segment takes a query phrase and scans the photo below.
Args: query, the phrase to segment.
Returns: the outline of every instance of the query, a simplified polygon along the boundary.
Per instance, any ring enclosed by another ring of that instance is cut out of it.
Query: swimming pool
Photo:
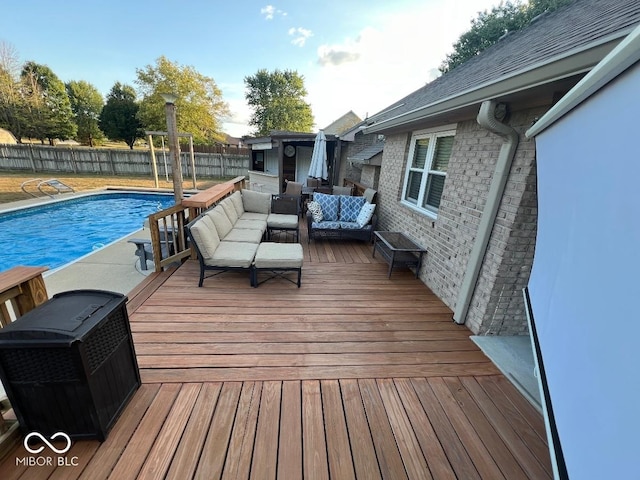
[[[174,204],[174,195],[148,193],[106,192],[63,200],[0,214],[0,272],[17,265],[38,266],[47,266],[52,270],[62,266],[111,243],[141,228],[149,214],[169,207]]]

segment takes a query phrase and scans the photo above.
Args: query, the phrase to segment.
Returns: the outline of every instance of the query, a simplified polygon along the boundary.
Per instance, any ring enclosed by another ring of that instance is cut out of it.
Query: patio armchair
[[[306,186],[312,188],[317,188],[321,186],[321,179],[310,177],[308,177],[306,181]]]
[[[350,196],[353,195],[353,189],[350,185],[349,187],[345,186],[338,186],[334,185],[332,188],[332,195],[346,195]]]
[[[299,236],[299,217],[301,213],[301,206],[299,198],[297,196],[285,194],[281,194],[272,196],[271,211],[267,219],[268,229],[268,238],[271,239],[274,233],[293,233],[296,242],[298,242]]]
[[[284,193],[288,195],[301,195],[302,193],[302,189],[303,185],[302,184],[298,182],[288,181]]]
[[[298,209],[298,215],[302,214],[302,209],[303,205],[302,200],[302,190],[303,186],[302,183],[290,181],[287,184],[284,194],[288,196],[296,198],[299,206]]]

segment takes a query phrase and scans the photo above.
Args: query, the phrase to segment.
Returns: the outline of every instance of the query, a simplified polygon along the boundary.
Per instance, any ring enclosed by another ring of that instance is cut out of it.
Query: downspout
[[[457,324],[464,324],[476,286],[500,203],[503,195],[508,177],[519,140],[519,134],[511,127],[503,123],[496,118],[496,113],[502,120],[506,113],[505,106],[492,100],[482,102],[477,118],[477,122],[480,126],[502,137],[504,141],[501,147],[489,191],[487,200],[481,217],[475,242],[471,252],[456,304],[453,319]]]

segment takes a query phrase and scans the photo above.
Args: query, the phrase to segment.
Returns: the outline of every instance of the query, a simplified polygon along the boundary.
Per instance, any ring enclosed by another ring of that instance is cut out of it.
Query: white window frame
[[[437,138],[442,137],[455,137],[456,133],[456,124],[432,129],[417,131],[413,133],[408,154],[401,198],[401,203],[436,220],[439,209],[430,207],[422,207],[429,177],[433,175],[444,176],[446,179],[447,173],[432,169]],[[429,138],[429,144],[426,161],[423,169],[412,168],[412,164],[416,146],[418,140]],[[412,171],[421,172],[422,176],[417,202],[414,203],[406,199],[406,195],[409,184],[410,175]]]

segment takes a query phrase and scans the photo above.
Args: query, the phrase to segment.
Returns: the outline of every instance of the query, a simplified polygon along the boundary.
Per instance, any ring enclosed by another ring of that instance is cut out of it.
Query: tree
[[[142,128],[137,116],[139,107],[136,101],[136,93],[133,87],[116,82],[107,96],[107,100],[100,114],[99,123],[100,129],[112,140],[120,140],[125,142],[132,149],[137,138],[142,138],[143,134]]]
[[[528,4],[524,4],[519,1],[514,2],[508,1],[492,8],[491,12],[486,11],[478,13],[478,17],[471,21],[471,27],[468,31],[461,35],[457,42],[453,45],[454,51],[446,56],[439,69],[443,73],[453,69],[497,42],[506,33],[520,30],[529,24],[533,18],[545,12],[551,12],[569,3],[574,0],[530,0]]]
[[[20,141],[23,127],[19,113],[21,101],[19,75],[20,67],[17,51],[12,45],[5,42],[0,42],[0,127],[8,130]]]
[[[21,73],[23,98],[27,99],[25,135],[40,139],[43,143],[46,138],[52,146],[55,139],[70,139],[76,135],[77,127],[73,121],[73,115],[70,102],[64,84],[53,72],[48,66],[29,61],[24,65]]]
[[[95,141],[99,142],[105,137],[99,127],[99,119],[104,103],[102,96],[95,86],[85,81],[70,81],[65,86],[70,101],[71,107],[77,127],[77,140],[92,147]]]
[[[162,56],[156,60],[156,66],[148,65],[142,69],[136,69],[137,77],[136,83],[142,96],[140,104],[139,118],[146,127],[152,130],[166,131],[165,102],[160,94],[165,93],[172,93],[178,96],[176,102],[178,132],[191,133],[195,144],[210,144],[216,141],[222,141],[226,138],[222,130],[222,119],[229,114],[228,105],[223,101],[221,92],[213,78],[202,75],[192,67],[179,65]]]
[[[303,100],[307,93],[304,83],[304,78],[295,71],[286,70],[269,72],[265,69],[261,69],[255,75],[245,77],[244,80],[247,90],[245,97],[253,112],[249,124],[256,127],[255,136],[268,136],[272,130],[284,130],[302,132],[311,132],[314,120],[310,105]]]

